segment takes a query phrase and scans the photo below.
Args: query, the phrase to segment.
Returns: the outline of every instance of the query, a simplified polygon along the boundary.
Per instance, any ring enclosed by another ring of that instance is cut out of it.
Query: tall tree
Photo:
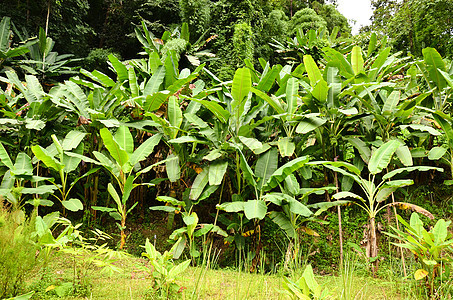
[[[373,29],[388,35],[392,40],[396,50],[410,51],[414,55],[421,56],[423,47],[436,47],[443,56],[449,56],[453,55],[453,4],[451,0],[406,0],[402,1],[392,0],[372,0],[373,12]]]
[[[190,34],[190,38],[191,42],[194,42],[207,31],[208,27],[210,23],[210,18],[212,3],[208,0],[180,0],[180,8],[182,21],[187,23],[189,26]]]
[[[212,43],[212,47],[214,51],[220,59],[211,63],[211,69],[219,70],[218,78],[223,79],[231,79],[233,75],[234,69],[243,63],[240,57],[238,57],[233,44],[233,38],[237,24],[246,24],[250,26],[251,34],[241,36],[250,36],[249,40],[244,40],[245,43],[254,43],[258,33],[262,30],[265,17],[258,0],[222,0],[215,3],[211,15],[211,20],[210,35],[217,37]]]
[[[295,14],[291,20],[290,25],[290,31],[293,36],[299,29],[306,32],[312,29],[316,30],[324,28],[327,28],[327,22],[320,16],[316,12],[316,11],[310,8],[305,8],[300,10]]]
[[[282,9],[287,15],[291,17],[298,11],[304,8],[313,7],[314,4],[317,3],[322,5],[327,4],[332,4],[336,6],[337,2],[337,0],[326,0],[328,1],[322,0],[269,0],[270,3],[274,9]]]
[[[346,17],[339,12],[334,5],[330,4],[323,4],[315,3],[313,8],[317,13],[319,15],[326,21],[329,32],[332,32],[334,27],[339,27],[339,34],[344,33],[351,34],[351,28]]]

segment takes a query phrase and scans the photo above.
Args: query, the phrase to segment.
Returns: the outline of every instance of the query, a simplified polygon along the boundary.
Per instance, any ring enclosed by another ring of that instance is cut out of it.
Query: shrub
[[[436,224],[428,231],[424,228],[424,224],[417,213],[413,212],[411,216],[409,224],[402,218],[398,216],[399,221],[404,225],[405,231],[399,230],[393,227],[391,227],[397,235],[389,233],[386,234],[400,241],[402,243],[393,243],[397,246],[409,249],[414,255],[416,259],[422,267],[415,271],[414,276],[415,280],[424,280],[430,296],[434,297],[438,296],[439,291],[443,291],[442,284],[450,278],[450,269],[452,261],[451,255],[453,252],[453,241],[452,234],[447,230],[452,221],[446,221],[443,219],[438,220]]]
[[[108,49],[99,48],[95,48],[90,51],[88,55],[84,60],[83,67],[84,68],[89,71],[97,70],[103,72],[103,73],[107,73],[109,72],[108,65],[108,57],[110,54],[114,54],[117,58],[121,59],[121,57],[110,48]]]
[[[7,208],[0,202],[0,299],[15,296],[22,291],[27,274],[34,268],[37,262],[36,258],[37,248],[35,243],[31,238],[34,227],[34,221],[26,218],[23,210],[11,210]]]

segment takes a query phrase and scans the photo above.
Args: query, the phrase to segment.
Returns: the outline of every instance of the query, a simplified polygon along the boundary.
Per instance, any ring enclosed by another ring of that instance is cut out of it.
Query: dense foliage
[[[363,257],[377,277],[383,248],[379,240],[385,226],[394,224],[402,247],[410,248],[410,236],[401,231],[396,214],[410,209],[430,219],[438,218],[425,203],[413,203],[408,186],[440,185],[448,192],[453,181],[453,120],[451,116],[453,72],[448,43],[439,45],[443,54],[418,42],[428,36],[419,30],[409,46],[400,44],[394,36],[389,47],[379,31],[362,39],[347,38],[351,28],[331,4],[307,1],[290,1],[275,1],[282,5],[273,10],[262,1],[108,1],[107,6],[83,1],[45,1],[29,6],[8,4],[6,11],[13,16],[36,9],[48,13],[46,18],[3,18],[0,23],[0,186],[1,206],[0,226],[9,240],[25,240],[47,259],[53,249],[63,250],[87,263],[81,269],[92,263],[114,269],[111,253],[103,246],[88,243],[73,221],[80,221],[87,229],[116,225],[119,249],[126,249],[135,224],[160,213],[165,214],[168,228],[179,227],[168,236],[173,245],[170,252],[159,253],[147,239],[146,250],[159,282],[155,288],[163,297],[178,290],[173,281],[190,264],[209,263],[212,248],[221,249],[251,270],[273,268],[265,261],[266,251],[277,252],[272,242],[282,249],[277,255],[283,271],[302,266],[304,253],[315,265],[324,259],[343,262],[344,236]],[[434,296],[438,277],[449,276],[451,244],[447,245],[428,263],[422,262],[417,280],[426,280],[429,295]],[[435,250],[438,240],[451,242],[446,234],[449,223],[442,220],[422,237]],[[286,281],[287,288],[303,289],[313,274],[305,274],[299,283]],[[15,295],[21,290],[7,281],[1,295]],[[37,38],[22,37],[21,30],[36,26]],[[75,20],[60,28],[60,17],[69,11]],[[68,39],[77,33],[82,49],[75,51]],[[406,2],[389,14],[395,19],[409,7]],[[399,219],[410,230],[422,223],[415,214],[410,225]],[[185,22],[176,26],[168,15],[175,13]],[[8,277],[22,284],[22,270]],[[410,50],[421,56],[416,58],[393,50]],[[57,237],[50,231],[59,224],[65,227]],[[171,261],[185,255],[191,258],[180,265]],[[88,54],[90,39],[97,40],[98,46]],[[88,57],[83,61],[56,50]],[[308,254],[307,243],[317,246],[317,251]],[[439,236],[431,245],[426,235]],[[31,221],[25,221],[24,212],[31,213]],[[445,31],[431,34],[440,39]],[[105,236],[95,230],[96,240]],[[404,270],[405,254],[400,250]],[[76,290],[76,278],[69,289]],[[12,220],[17,213],[22,219]]]
[[[434,1],[426,0],[408,0],[404,1],[384,0],[373,0],[372,4],[374,8],[373,25],[370,29],[382,32],[390,37],[395,50],[401,50],[412,53],[413,55],[420,56],[424,47],[436,47],[442,55],[449,56],[453,56],[453,20],[451,17],[453,10],[453,2],[446,0],[438,0]]]
[[[229,70],[242,64],[243,56],[233,49],[235,26],[239,24],[247,24],[250,28],[250,37],[246,40],[253,49],[253,59],[260,57],[271,59],[273,51],[269,44],[274,37],[283,40],[293,35],[296,25],[303,29],[320,27],[299,24],[301,20],[309,20],[314,17],[331,31],[337,25],[340,29],[340,34],[350,33],[350,29],[345,18],[330,4],[314,1],[263,1],[251,0],[247,1],[173,0],[150,1],[146,0],[118,1],[99,0],[95,1],[65,1],[43,0],[34,2],[30,5],[23,1],[7,3],[0,13],[0,18],[6,16],[11,17],[19,31],[14,34],[13,42],[18,43],[38,32],[40,27],[44,28],[47,35],[58,41],[55,51],[62,53],[71,53],[79,57],[93,56],[90,52],[100,53],[98,49],[107,49],[128,59],[136,56],[139,45],[134,35],[134,27],[144,22],[152,33],[159,37],[167,30],[173,34],[181,22],[185,22],[189,25],[190,43],[195,44],[206,41],[201,47],[211,49],[218,56],[209,69],[218,72],[221,80],[233,75]],[[276,16],[274,10],[282,11],[285,16]],[[293,16],[300,21],[288,22]],[[269,24],[277,18],[279,23]],[[86,67],[93,67],[92,63],[87,63]],[[290,31],[281,31],[289,26]]]

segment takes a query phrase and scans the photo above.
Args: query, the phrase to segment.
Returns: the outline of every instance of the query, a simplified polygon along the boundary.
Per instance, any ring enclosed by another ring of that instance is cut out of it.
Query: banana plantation
[[[203,270],[234,269],[238,274],[256,273],[279,277],[280,283],[266,299],[372,299],[348,293],[347,280],[337,289],[330,289],[318,275],[341,276],[352,281],[353,271],[372,280],[388,279],[408,288],[408,299],[451,299],[452,243],[450,224],[453,175],[453,119],[450,112],[453,99],[453,63],[432,47],[423,48],[419,57],[395,50],[378,34],[372,32],[366,42],[340,39],[338,29],[297,30],[293,37],[271,43],[278,60],[249,57],[238,40],[234,46],[240,59],[228,74],[215,68],[216,56],[205,47],[215,36],[194,43],[187,23],[156,37],[144,21],[133,30],[140,47],[137,57],[123,60],[119,55],[109,54],[102,69],[84,69],[76,58],[53,50],[55,42],[42,27],[36,38],[21,37],[22,43],[12,43],[13,22],[5,16],[0,25],[0,299],[90,299],[97,296],[89,290],[94,273],[107,273],[114,277],[122,273],[122,262],[144,254],[149,294],[134,297],[111,295],[111,299],[172,299],[177,298],[212,299],[200,293]],[[52,270],[55,261],[70,265],[70,279],[58,279]],[[192,271],[195,287],[186,288],[182,277]],[[251,299],[238,293],[230,299]],[[407,299],[401,293],[388,299]],[[243,39],[247,40],[247,28],[243,29]]]

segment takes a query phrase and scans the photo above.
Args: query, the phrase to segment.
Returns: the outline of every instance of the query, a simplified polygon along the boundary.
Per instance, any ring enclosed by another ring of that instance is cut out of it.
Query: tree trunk
[[[375,218],[373,217],[369,219],[370,225],[370,229],[369,227],[370,233],[370,241],[369,239],[370,245],[370,258],[372,258],[372,259],[377,257],[377,251],[378,253],[377,244],[376,231]],[[372,262],[372,269],[373,277],[376,277],[377,267],[377,263],[378,263],[377,259]]]
[[[102,30],[102,34],[100,39],[98,47],[101,48],[103,48],[105,40],[105,37],[107,33],[107,30],[109,18],[111,11],[111,9],[110,4],[107,8],[107,9],[103,26]]]
[[[341,208],[338,204],[337,208],[338,218],[338,225],[340,249],[340,271],[343,267],[343,261],[344,257],[343,250],[343,240],[342,225],[342,221]],[[338,175],[336,171],[335,174],[335,179],[336,191],[337,193],[339,192]]]
[[[126,240],[126,235],[124,231],[125,227],[125,222],[126,222],[125,218],[122,218],[121,223],[121,237],[120,250],[123,250]]]
[[[48,0],[47,15],[46,17],[45,32],[47,38],[49,25],[50,14],[51,4],[51,0]]]
[[[407,277],[406,267],[404,253],[403,247],[398,247],[400,251],[401,255],[402,264],[404,277]],[[395,205],[393,205],[393,209],[396,225],[397,230],[400,230],[399,225],[398,219],[397,217],[397,213]],[[391,194],[392,198],[392,203],[395,203],[394,195],[393,193]],[[389,223],[390,225],[390,220]],[[398,235],[399,237],[399,234]]]

